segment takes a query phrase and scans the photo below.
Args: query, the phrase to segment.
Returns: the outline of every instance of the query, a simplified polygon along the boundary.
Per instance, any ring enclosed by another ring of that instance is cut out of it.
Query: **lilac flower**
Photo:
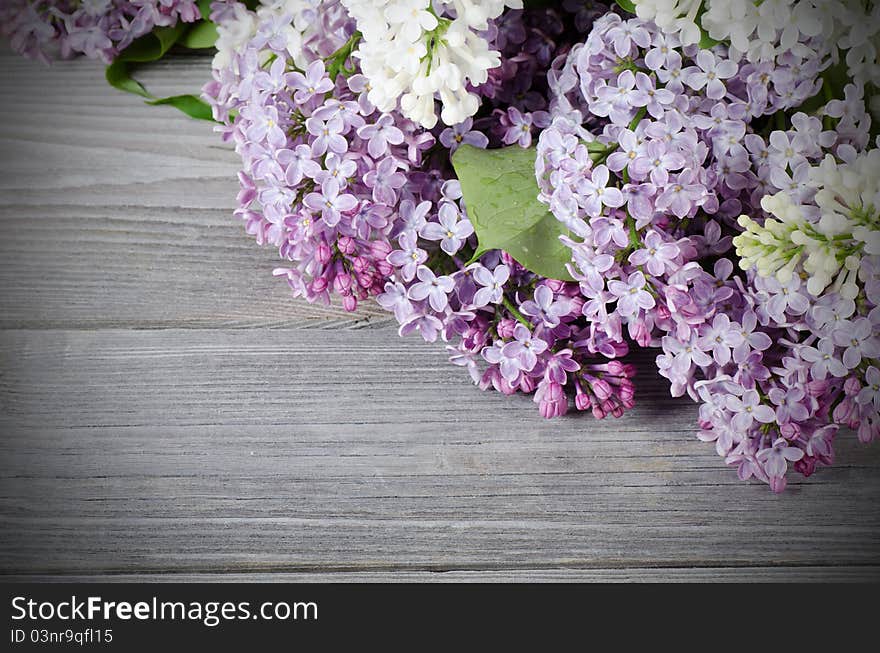
[[[806,162],[806,158],[800,152],[794,141],[794,137],[790,137],[787,133],[778,130],[771,133],[769,139],[769,162],[774,166],[783,170],[787,167],[793,170]]]
[[[652,117],[659,119],[663,117],[667,107],[673,103],[675,99],[675,95],[671,91],[664,88],[655,88],[652,79],[642,72],[638,72],[635,77],[637,91],[633,94],[632,101],[633,106],[640,107],[644,106]]]
[[[692,367],[696,366],[705,367],[712,364],[712,360],[701,347],[698,334],[695,330],[686,340],[665,336],[663,339],[663,349],[671,355],[672,369],[681,373],[689,371]]]
[[[810,417],[810,411],[804,403],[806,393],[804,389],[799,387],[787,388],[782,388],[776,387],[769,390],[768,395],[769,399],[776,405],[776,421],[780,424],[785,424],[791,422],[804,422]]]
[[[404,232],[397,238],[401,249],[392,251],[387,258],[388,262],[400,270],[400,274],[404,281],[412,281],[415,277],[417,269],[427,260],[427,253],[417,246],[417,238],[415,232],[410,230]]]
[[[567,380],[567,375],[581,369],[581,365],[571,357],[573,352],[569,349],[565,349],[548,355],[545,365],[544,377],[556,383],[564,385]]]
[[[856,400],[860,406],[872,406],[874,411],[880,411],[880,370],[873,365],[868,367],[865,373],[865,386],[859,391]]]
[[[663,186],[667,184],[670,172],[683,168],[686,162],[684,157],[677,152],[668,150],[664,144],[653,140],[648,144],[643,153],[631,162],[629,169],[634,178],[643,179],[650,177],[651,182],[659,186]]]
[[[349,178],[353,177],[357,170],[357,165],[352,158],[345,157],[341,157],[333,153],[331,153],[326,156],[324,164],[325,168],[314,175],[315,183],[322,184],[327,178],[333,178],[339,181],[340,185],[347,185]]]
[[[664,241],[660,233],[652,229],[644,238],[643,242],[644,248],[634,251],[629,257],[629,262],[637,266],[645,266],[651,275],[660,276],[668,269],[673,269],[675,259],[679,256],[680,250],[676,244]]]
[[[726,92],[723,80],[731,78],[737,73],[738,67],[734,62],[727,60],[717,60],[714,54],[708,50],[700,50],[695,59],[697,66],[685,70],[685,83],[694,90],[702,90],[705,86],[707,98],[717,100],[723,98]]]
[[[287,84],[295,90],[294,99],[298,104],[304,104],[310,101],[314,97],[332,90],[334,85],[326,74],[323,60],[317,59],[308,66],[305,74],[294,72],[287,74],[286,79]],[[284,59],[280,58],[273,64],[273,69],[276,63],[281,63],[283,70]]]
[[[731,348],[741,345],[744,341],[740,325],[731,322],[729,317],[724,314],[719,314],[714,317],[712,324],[700,337],[699,346],[706,351],[712,351],[713,357],[717,364],[723,366],[730,362],[732,355]]]
[[[482,287],[476,291],[472,302],[475,307],[481,307],[490,304],[497,304],[502,301],[504,285],[508,280],[510,276],[510,270],[508,266],[502,264],[497,266],[492,272],[482,266],[477,264],[470,268],[472,272],[474,281]]]
[[[262,107],[249,106],[242,110],[244,116],[251,121],[246,134],[247,138],[253,142],[259,142],[265,140],[276,149],[282,147],[286,141],[283,131],[279,125],[279,116],[278,111],[274,106]]]
[[[401,337],[406,336],[414,332],[419,332],[422,337],[426,342],[431,343],[435,342],[442,329],[442,322],[435,316],[427,314],[415,314],[406,321],[401,324],[398,332]]]
[[[531,371],[537,363],[537,356],[546,351],[548,346],[546,342],[539,338],[534,338],[531,332],[524,325],[518,324],[514,330],[514,340],[505,344],[502,349],[502,353],[507,359],[515,361],[518,365],[520,370],[527,372]]]
[[[652,36],[652,43],[645,56],[645,64],[650,70],[657,71],[666,65],[671,55],[678,54],[675,48],[679,47],[680,43],[678,39],[675,35],[669,35],[659,32]]]
[[[409,298],[419,301],[427,299],[431,307],[438,312],[445,310],[448,305],[448,296],[453,290],[455,283],[451,277],[443,275],[438,277],[427,267],[423,265],[417,269],[417,276],[420,281],[409,288]]]
[[[304,199],[305,206],[314,211],[320,211],[324,222],[331,227],[335,226],[340,222],[342,212],[352,211],[357,204],[357,197],[347,193],[340,194],[340,185],[336,178],[330,177],[322,184],[320,193],[314,192],[307,195]]]
[[[622,129],[617,137],[619,146],[618,150],[609,155],[607,161],[607,167],[612,171],[619,172],[626,168],[631,163],[639,157],[645,155],[646,142],[634,132],[628,129]]]
[[[632,273],[626,281],[614,280],[608,282],[608,289],[618,299],[617,310],[623,317],[635,315],[641,310],[647,310],[653,308],[656,304],[654,297],[646,289],[647,282],[643,273],[638,271]]]
[[[312,152],[314,156],[321,156],[330,151],[339,154],[344,154],[348,149],[348,142],[341,134],[344,127],[343,121],[337,117],[331,118],[326,121],[320,119],[313,116],[306,120],[305,126],[309,134],[316,137],[312,144]]]
[[[655,185],[650,183],[641,183],[639,184],[627,184],[623,186],[623,191],[629,213],[631,217],[635,219],[636,223],[636,229],[640,230],[650,224],[655,215],[655,209],[654,200],[657,189]]]
[[[474,233],[473,227],[468,219],[459,220],[460,213],[452,202],[444,202],[438,212],[438,223],[430,222],[421,228],[420,235],[425,239],[434,241],[440,240],[442,250],[451,256],[458,252],[468,237]]]
[[[810,313],[812,318],[820,329],[830,327],[836,329],[839,324],[851,317],[855,313],[856,307],[855,302],[851,299],[841,298],[836,295],[821,297],[811,309]]]
[[[625,70],[619,74],[615,86],[605,85],[599,88],[596,94],[599,102],[592,109],[599,115],[607,115],[615,124],[626,125],[631,120],[633,113],[634,101],[642,97],[641,92],[635,90],[636,79],[631,70]]]
[[[466,144],[483,149],[487,147],[489,141],[487,136],[481,132],[473,130],[473,118],[467,118],[462,122],[452,127],[445,129],[440,136],[440,141],[443,146],[449,149],[451,153],[456,151],[461,144]]]
[[[734,361],[739,364],[743,363],[750,355],[752,351],[762,352],[770,348],[772,341],[770,337],[765,333],[757,329],[757,317],[754,311],[748,310],[743,315],[741,319],[740,332],[741,340],[739,344],[734,347],[733,354]]]
[[[602,212],[602,206],[615,208],[624,205],[624,196],[618,188],[608,186],[609,176],[608,168],[604,165],[598,165],[593,169],[592,176],[582,180],[579,189],[582,195],[581,199],[584,208],[590,215],[598,217]]]
[[[777,438],[773,443],[772,447],[760,450],[757,454],[757,459],[763,464],[766,474],[772,478],[781,478],[785,475],[788,466],[788,462],[795,462],[803,458],[805,452],[797,447],[793,447],[783,438]]]
[[[786,313],[796,316],[805,314],[810,306],[809,298],[801,292],[801,280],[796,276],[783,285],[774,279],[769,279],[768,287],[772,294],[767,306],[767,311],[778,323],[786,323]]]
[[[538,111],[533,114],[528,112],[522,113],[515,107],[509,107],[506,113],[502,113],[500,121],[505,130],[502,140],[507,146],[518,142],[520,147],[527,148],[532,144],[532,131],[534,126],[545,127],[549,124],[549,116],[546,112]]]
[[[364,182],[366,186],[372,189],[372,196],[374,201],[394,206],[397,200],[397,190],[403,187],[406,182],[406,176],[398,170],[399,162],[390,156],[381,160],[375,168],[364,175]]]
[[[521,364],[518,356],[515,352],[505,353],[505,348],[508,343],[499,341],[481,351],[482,355],[486,361],[499,367],[499,370],[503,378],[512,383],[520,376]]]
[[[625,57],[629,54],[632,47],[637,46],[644,48],[650,47],[651,41],[651,35],[642,22],[637,20],[625,20],[616,23],[608,30],[607,35],[608,40],[613,44],[614,50],[618,57]]]
[[[427,222],[426,218],[433,205],[430,201],[422,201],[418,205],[410,199],[406,199],[400,202],[399,214],[400,214],[401,229],[407,231],[417,232],[421,230]]]
[[[555,300],[553,291],[544,284],[536,288],[534,294],[534,301],[528,300],[521,304],[520,311],[525,315],[534,318],[546,328],[554,328],[560,324],[560,319],[570,313],[571,305],[567,298]]]
[[[404,142],[404,134],[395,124],[394,118],[388,114],[382,114],[376,122],[372,124],[365,125],[359,128],[357,134],[368,142],[368,152],[375,160],[387,153],[389,144],[398,145]]]
[[[697,179],[697,173],[689,168],[685,168],[672,183],[670,183],[657,199],[656,207],[659,212],[668,209],[677,217],[682,218],[688,214],[706,198],[706,187],[699,183],[694,183]]]
[[[820,340],[817,347],[807,346],[802,346],[799,350],[800,355],[803,360],[812,364],[810,370],[811,375],[817,380],[824,380],[830,374],[835,377],[845,377],[849,369],[836,357],[836,349],[834,344],[830,338],[825,338]]]
[[[767,380],[771,378],[771,371],[764,365],[762,355],[757,352],[752,352],[746,358],[741,361],[737,361],[738,368],[735,379],[742,387],[751,389],[755,388],[756,384]]]
[[[766,424],[773,423],[776,418],[776,413],[772,408],[762,403],[757,390],[750,389],[745,391],[741,398],[732,395],[727,398],[726,406],[734,415],[732,422],[733,427],[739,431],[743,432],[749,429],[755,421]]]
[[[377,296],[376,301],[384,308],[394,313],[397,320],[402,323],[406,321],[413,312],[413,307],[408,297],[407,290],[401,283],[388,281],[385,285],[385,292]]]
[[[583,276],[583,281],[594,290],[602,290],[605,286],[605,274],[614,264],[614,257],[609,254],[596,254],[594,250],[583,247],[573,247],[572,254],[579,273]]]
[[[317,162],[313,160],[312,151],[308,145],[300,144],[293,150],[282,150],[282,152],[290,152],[291,154],[283,159],[286,164],[285,175],[285,179],[290,186],[296,186],[306,177],[315,179],[321,171],[321,167]]]
[[[877,337],[873,326],[868,318],[861,318],[853,322],[846,321],[839,324],[832,334],[833,343],[839,347],[845,347],[842,360],[844,366],[848,369],[852,369],[859,365],[863,358],[873,358],[880,355],[880,341]]]
[[[683,83],[686,76],[683,69],[683,60],[681,54],[676,51],[672,51],[667,56],[661,67],[655,69],[659,81],[664,84],[666,89],[674,93],[681,93],[683,89]]]
[[[311,116],[325,121],[335,117],[343,121],[342,135],[347,135],[352,129],[356,130],[365,125],[365,120],[359,112],[360,110],[359,106],[356,102],[349,100],[342,101],[335,98],[329,98],[319,107],[312,114]]]

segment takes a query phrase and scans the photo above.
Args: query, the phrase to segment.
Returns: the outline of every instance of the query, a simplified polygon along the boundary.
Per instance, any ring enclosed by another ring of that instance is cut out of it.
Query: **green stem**
[[[357,31],[352,35],[347,42],[325,60],[327,69],[327,73],[331,80],[335,81],[339,74],[341,73],[347,76],[356,72],[352,69],[348,69],[345,65],[354,50],[362,38],[361,32]]]
[[[503,304],[506,309],[513,315],[516,320],[531,330],[531,324],[519,311],[513,303],[509,300],[507,296],[503,296]]]

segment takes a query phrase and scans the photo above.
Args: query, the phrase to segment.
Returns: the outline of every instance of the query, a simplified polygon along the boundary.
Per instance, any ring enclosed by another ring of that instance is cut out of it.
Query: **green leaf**
[[[147,90],[142,84],[132,77],[131,70],[132,66],[158,60],[166,54],[171,47],[177,43],[187,34],[203,25],[207,25],[214,29],[212,24],[202,22],[190,30],[190,26],[184,23],[179,23],[173,27],[159,28],[135,41],[118,56],[105,70],[105,76],[109,84],[117,89],[143,97],[147,104],[173,106],[192,118],[213,121],[211,108],[195,95],[181,95],[164,98],[158,98]],[[203,31],[200,38],[208,38]],[[194,37],[192,42],[197,44],[198,38]]]
[[[127,63],[118,59],[106,67],[105,74],[107,82],[116,89],[148,98],[153,97],[141,84],[131,77]]]
[[[721,43],[720,41],[716,40],[709,36],[707,32],[701,28],[701,39],[699,42],[699,47],[702,49],[710,49]]]
[[[617,4],[623,9],[628,12],[632,14],[636,14],[635,4],[630,0],[616,0]]]
[[[535,149],[513,146],[499,149],[485,150],[462,144],[453,156],[453,165],[461,185],[465,205],[479,242],[474,259],[490,250],[497,249],[505,251],[529,270],[547,278],[566,280],[573,280],[564,265],[570,261],[570,249],[559,240],[559,236],[568,233],[545,205],[538,201],[539,189],[535,176]]]
[[[161,27],[137,39],[118,56],[115,61],[142,63],[150,62],[160,59],[177,42],[189,27],[186,23],[179,23],[172,27]]]
[[[188,31],[183,36],[178,43],[186,48],[195,49],[205,49],[214,47],[218,37],[217,29],[215,24],[207,20],[204,20],[197,23]]]
[[[183,95],[173,96],[152,100],[148,100],[146,104],[155,105],[167,105],[172,106],[194,119],[209,121],[214,121],[212,110],[210,106],[195,95],[187,94]]]

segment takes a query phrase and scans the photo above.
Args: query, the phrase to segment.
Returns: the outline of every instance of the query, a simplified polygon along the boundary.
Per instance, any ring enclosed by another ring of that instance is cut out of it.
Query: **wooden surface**
[[[447,365],[442,347],[397,337],[393,324],[374,306],[355,314],[287,299],[285,284],[271,277],[276,253],[257,248],[233,219],[237,157],[215,137],[209,124],[193,122],[167,108],[152,108],[105,85],[100,68],[86,61],[43,66],[2,54],[0,77],[0,573],[12,579],[399,580],[880,580],[880,447],[863,447],[849,434],[838,442],[838,464],[774,497],[763,485],[742,483],[694,433],[696,408],[688,401],[670,401],[665,384],[651,373],[651,355],[640,356],[639,406],[622,420],[598,422],[580,416],[543,421],[528,398],[477,392],[460,369]],[[161,93],[193,91],[208,75],[206,59],[185,59],[158,66],[141,77]]]

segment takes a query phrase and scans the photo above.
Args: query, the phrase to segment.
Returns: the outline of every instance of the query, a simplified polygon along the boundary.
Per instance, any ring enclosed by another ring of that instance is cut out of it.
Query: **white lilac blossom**
[[[880,347],[880,264],[877,215],[880,150],[867,151],[870,120],[865,108],[865,88],[852,80],[839,97],[829,85],[824,100],[803,111],[799,106],[821,88],[837,47],[823,40],[834,35],[800,13],[786,32],[776,12],[764,28],[755,27],[767,49],[742,42],[755,36],[744,27],[731,44],[699,49],[697,22],[708,14],[700,1],[657,0],[637,3],[638,14],[655,22],[609,13],[596,20],[585,42],[555,62],[548,77],[553,91],[550,126],[540,134],[536,172],[542,199],[573,235],[567,238],[592,337],[663,348],[656,364],[676,395],[688,394],[700,403],[700,439],[714,442],[718,452],[745,479],[755,477],[782,491],[790,466],[806,475],[833,461],[832,439],[841,427],[854,428],[863,442],[877,438],[880,429],[874,398]],[[727,257],[734,242],[741,257],[742,277]],[[758,11],[781,11],[788,5],[770,0]]]
[[[489,71],[501,65],[500,52],[491,49],[484,35],[490,21],[499,17],[505,7],[522,8],[522,0],[435,0],[342,0],[363,36],[355,55],[364,74],[370,83],[369,101],[384,112],[399,108],[404,116],[427,128],[433,128],[438,118],[435,106],[435,97],[441,102],[440,118],[446,125],[456,125],[476,113],[480,105],[480,96],[472,89],[487,82]]]
[[[864,256],[880,256],[880,150],[875,149],[840,164],[830,153],[817,166],[802,165],[812,197],[799,202],[787,191],[765,196],[760,207],[773,216],[759,223],[744,214],[738,222],[746,231],[734,239],[741,266],[747,270],[754,266],[760,276],[774,276],[782,283],[788,283],[795,274],[803,274],[810,295],[817,296],[828,290],[849,299],[856,299],[859,293],[858,275]]]
[[[194,22],[201,17],[195,0],[93,0],[89,1],[65,0],[5,0],[0,7],[0,36],[7,38],[13,50],[26,56],[46,61],[58,58],[64,59],[79,55],[109,63],[136,39],[159,27],[170,27],[180,22]]]

